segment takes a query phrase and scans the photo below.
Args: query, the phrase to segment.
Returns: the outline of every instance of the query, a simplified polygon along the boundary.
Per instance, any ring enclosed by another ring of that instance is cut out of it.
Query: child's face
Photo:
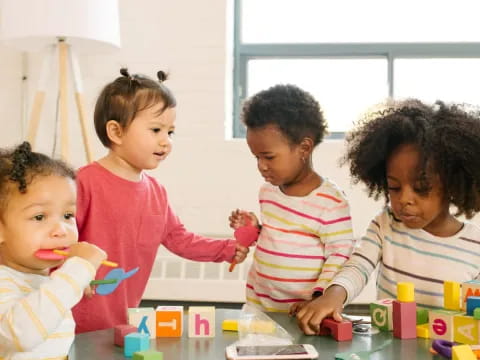
[[[0,252],[3,264],[22,272],[47,275],[49,268],[60,265],[64,260],[42,260],[35,257],[35,251],[42,249],[48,249],[65,248],[77,242],[78,236],[75,218],[76,202],[76,188],[74,180],[66,177],[51,175],[49,176],[37,176],[32,183],[27,186],[27,192],[23,194],[14,187],[10,196],[0,224]]]
[[[259,171],[266,181],[276,186],[289,185],[293,184],[297,179],[304,166],[304,161],[302,161],[302,154],[299,146],[291,145],[288,140],[275,125],[268,125],[261,128],[247,129],[246,140],[251,151],[257,159],[257,164]]]
[[[120,155],[134,170],[139,171],[146,169],[153,169],[157,167],[162,160],[166,159],[172,148],[172,141],[171,137],[175,128],[175,124],[176,112],[175,108],[167,108],[159,116],[159,113],[163,107],[162,102],[153,106],[147,108],[139,112],[122,135],[121,140],[121,145],[117,148]]]
[[[422,192],[418,168],[420,160],[420,155],[415,145],[409,144],[405,144],[398,147],[392,154],[387,163],[387,176],[388,192],[393,212],[396,218],[401,221],[408,227],[414,229],[423,229],[428,232],[434,234],[441,234],[448,223],[447,219],[451,216],[449,212],[449,206],[443,195],[442,185],[438,176],[430,176],[429,178],[431,189],[429,192]]]

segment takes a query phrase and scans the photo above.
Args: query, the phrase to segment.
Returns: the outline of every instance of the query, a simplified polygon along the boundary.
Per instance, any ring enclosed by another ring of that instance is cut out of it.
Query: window
[[[441,2],[408,0],[399,1],[371,0],[360,1],[348,0],[325,1],[311,0],[235,0],[234,97],[234,137],[244,137],[246,131],[240,121],[241,104],[245,98],[278,83],[293,83],[312,93],[318,100],[328,121],[331,138],[342,138],[363,111],[388,96],[399,97],[417,97],[426,101],[442,100],[480,104],[480,34],[476,17],[480,9],[480,4],[473,0],[446,0]]]

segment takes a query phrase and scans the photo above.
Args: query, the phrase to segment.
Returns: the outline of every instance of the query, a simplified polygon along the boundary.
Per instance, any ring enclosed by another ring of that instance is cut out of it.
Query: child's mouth
[[[58,250],[67,251],[68,249],[69,248],[61,247],[63,248],[47,249],[40,249],[36,251],[34,255],[38,258],[44,260],[61,260],[65,258],[65,256],[54,252],[53,250]]]

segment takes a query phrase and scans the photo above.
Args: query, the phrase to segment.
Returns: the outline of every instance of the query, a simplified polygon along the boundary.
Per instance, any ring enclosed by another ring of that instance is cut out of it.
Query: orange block
[[[183,306],[159,306],[156,310],[156,337],[181,337],[183,330]]]

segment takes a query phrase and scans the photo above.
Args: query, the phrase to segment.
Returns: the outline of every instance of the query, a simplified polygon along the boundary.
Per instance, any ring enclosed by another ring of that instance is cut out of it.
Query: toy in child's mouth
[[[47,260],[61,260],[68,256],[68,248],[64,248],[62,249],[41,249],[35,252],[35,256],[40,259]],[[103,265],[111,267],[118,267],[118,264],[107,260],[102,261]]]
[[[259,229],[257,226],[252,226],[250,218],[246,218],[246,225],[240,227],[235,230],[234,235],[236,242],[245,247],[249,247],[258,239]],[[236,264],[236,260],[233,260],[229,268],[229,272],[233,271]]]

